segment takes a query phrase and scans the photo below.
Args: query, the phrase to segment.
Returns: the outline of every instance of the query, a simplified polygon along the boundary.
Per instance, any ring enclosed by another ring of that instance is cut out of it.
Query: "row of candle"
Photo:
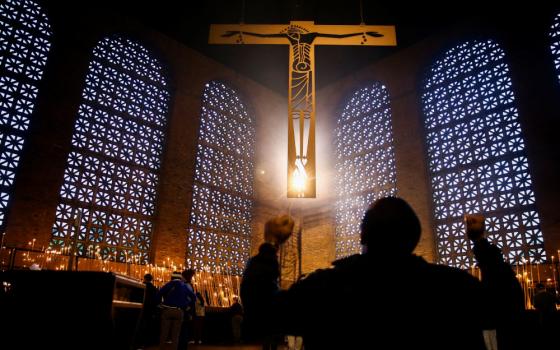
[[[101,271],[118,273],[141,281],[144,275],[150,273],[153,277],[153,283],[157,286],[161,286],[170,280],[171,273],[175,271],[181,271],[185,269],[184,264],[177,264],[168,258],[161,265],[153,264],[139,264],[140,256],[126,256],[126,262],[117,262],[107,259],[102,259],[99,249],[95,249],[92,253],[88,251],[87,257],[78,257],[77,262],[77,269],[81,271]],[[200,271],[197,271],[192,281],[195,290],[203,295],[209,306],[224,307],[230,306],[233,302],[234,297],[239,296],[240,278],[218,268],[214,271],[207,267]],[[15,266],[23,268],[34,268],[48,270],[67,270],[70,250],[68,246],[58,250],[25,251],[11,258],[16,251],[3,248],[0,252],[1,269],[8,268],[8,261],[13,261]]]
[[[141,264],[141,255],[130,255],[125,252],[125,262],[117,262],[117,255],[115,251],[114,262],[108,258],[103,259],[99,247],[89,246],[86,252],[86,257],[80,257],[77,262],[77,270],[102,271],[118,273],[140,280],[148,273],[152,274],[155,285],[160,286],[169,280],[172,271],[182,271],[185,267],[181,264],[177,264],[168,258],[164,260],[162,265],[152,264]],[[240,277],[218,269],[212,272],[208,266],[201,271],[197,271],[193,279],[193,285],[205,298],[210,306],[222,307],[231,305],[233,298],[239,294]],[[44,247],[39,251],[34,251],[35,239],[28,243],[31,249],[16,257],[9,256],[15,251],[6,249],[0,245],[0,267],[4,270],[8,265],[7,261],[13,261],[15,266],[26,268],[35,265],[37,269],[64,270],[68,268],[68,256],[71,252],[70,247],[64,247],[58,250],[44,249]],[[515,273],[525,293],[525,302],[528,309],[532,309],[532,298],[537,283],[542,283],[553,290],[558,297],[559,291],[557,277],[558,273],[555,256],[551,256],[551,263],[542,264],[525,261],[521,264],[515,265]],[[473,265],[469,272],[480,279],[480,270]],[[560,249],[557,255],[560,261]],[[4,233],[1,238],[3,243]]]
[[[538,263],[530,264],[529,261],[524,260],[524,262],[520,264],[514,265],[515,274],[523,290],[525,299],[525,305],[526,309],[534,309],[533,303],[533,299],[536,289],[537,284],[542,283],[546,289],[554,292],[554,293],[558,298],[560,295],[560,290],[558,286],[558,275],[559,271],[554,255],[551,258],[551,263]],[[474,276],[481,279],[481,270],[473,264],[469,272]]]

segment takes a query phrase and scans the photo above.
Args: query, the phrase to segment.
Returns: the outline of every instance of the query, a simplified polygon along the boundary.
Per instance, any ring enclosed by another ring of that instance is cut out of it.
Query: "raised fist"
[[[465,220],[466,232],[468,238],[473,241],[478,241],[484,237],[485,227],[484,221],[485,219],[482,214],[465,214],[464,219]]]
[[[281,215],[267,221],[265,225],[264,236],[265,241],[273,244],[278,246],[285,242],[291,235],[294,227],[294,221],[287,215]]]

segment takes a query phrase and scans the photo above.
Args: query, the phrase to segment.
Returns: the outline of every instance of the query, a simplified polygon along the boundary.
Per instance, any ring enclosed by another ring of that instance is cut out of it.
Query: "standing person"
[[[202,344],[204,324],[205,312],[205,300],[200,292],[196,292],[196,297],[195,310],[193,324],[193,339],[194,343]]]
[[[230,307],[229,310],[231,317],[231,321],[233,340],[234,344],[238,344],[242,342],[241,340],[243,319],[243,308],[239,301],[239,297],[235,296],[233,298],[233,303]]]
[[[302,334],[306,350],[385,348],[399,349],[462,350],[486,350],[482,334],[487,318],[488,307],[483,296],[481,282],[466,272],[455,268],[428,263],[423,258],[412,254],[421,237],[421,224],[413,209],[403,199],[392,197],[378,199],[367,211],[362,221],[360,237],[364,253],[354,255],[335,261],[331,268],[318,270],[307,275],[271,302],[277,306],[272,316],[278,320],[284,334]],[[246,310],[251,300],[242,297]],[[341,301],[348,301],[342,308]]]
[[[161,321],[160,348],[163,349],[166,344],[170,344],[171,349],[176,350],[179,345],[179,338],[181,333],[185,311],[193,307],[196,297],[191,287],[185,283],[187,277],[192,276],[191,270],[186,270],[181,273],[177,272],[173,272],[171,281],[165,284],[158,292],[156,296],[158,301],[164,300],[161,304]],[[180,349],[186,349],[186,345]]]
[[[196,297],[192,283],[192,279],[195,274],[195,270],[191,269],[186,269],[181,274],[186,285],[189,291],[191,297],[190,302],[187,307],[183,309],[183,321],[180,333],[179,342],[178,347],[182,350],[186,350],[189,342],[189,338],[192,336],[190,330],[193,329],[193,321],[195,313]]]
[[[525,307],[523,290],[510,265],[504,261],[501,250],[486,239],[485,234],[485,217],[480,214],[464,215],[467,237],[472,241],[474,254],[481,272],[481,280],[484,290],[484,295],[494,308],[497,342],[497,346],[501,350],[519,349],[523,342],[521,337],[523,333],[521,325]]]
[[[143,282],[145,286],[143,304],[139,323],[136,334],[136,343],[138,349],[141,349],[147,346],[157,344],[157,327],[158,323],[157,316],[157,306],[158,302],[157,297],[158,288],[153,283],[153,276],[148,273],[143,276]]]
[[[263,343],[263,350],[276,350],[277,344],[275,337],[276,332],[275,320],[276,322],[273,298],[274,299],[279,290],[279,285],[280,267],[277,258],[277,249],[275,245],[265,242],[259,246],[258,254],[250,258],[244,271],[240,288],[241,299],[244,305],[246,329],[252,338]]]
[[[556,312],[556,298],[554,293],[550,292],[546,289],[545,285],[541,283],[537,283],[535,293],[533,297],[533,305],[538,313],[539,315],[539,323],[542,325],[546,324]]]
[[[536,336],[535,348],[547,349],[556,348],[558,347],[558,329],[560,329],[560,316],[556,308],[557,300],[554,291],[548,291],[543,283],[538,283],[536,286],[536,291],[533,300],[533,304],[536,310],[538,317],[538,324]]]

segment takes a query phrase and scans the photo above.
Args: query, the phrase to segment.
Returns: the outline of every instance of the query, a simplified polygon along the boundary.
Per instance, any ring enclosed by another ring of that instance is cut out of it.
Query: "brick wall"
[[[106,18],[98,22],[84,14],[83,20],[66,21],[73,16],[59,16],[55,5],[52,25],[56,35],[47,66],[31,128],[31,132],[19,170],[8,220],[6,245],[24,247],[31,239],[36,239],[35,247],[47,246],[51,236],[51,229],[53,224],[76,115],[92,50],[101,38],[115,32],[130,36],[137,39],[152,51],[169,70],[172,100],[169,106],[168,130],[158,189],[157,207],[154,222],[152,261],[159,264],[168,259],[178,264],[185,261],[187,225],[190,210],[202,92],[206,83],[212,80],[222,81],[235,89],[249,106],[257,121],[257,138],[256,169],[265,170],[266,176],[256,177],[256,195],[266,199],[277,197],[281,174],[274,168],[286,164],[273,161],[282,151],[274,148],[282,141],[285,130],[286,102],[285,98],[189,48],[165,36],[147,29],[140,25],[117,18]],[[257,219],[263,210],[256,206],[255,211]],[[256,237],[263,231],[255,223]]]
[[[541,25],[519,28],[519,24],[524,14],[496,19],[498,23],[460,23],[453,29],[432,37],[389,56],[318,91],[317,98],[317,114],[332,128],[349,96],[355,91],[374,81],[379,81],[387,87],[391,103],[396,163],[398,195],[408,201],[418,214],[422,225],[422,236],[415,252],[431,261],[436,258],[435,239],[433,228],[431,193],[427,166],[420,96],[423,78],[429,66],[438,55],[460,42],[480,38],[496,40],[506,52],[524,136],[545,243],[545,247],[548,256],[555,255],[560,247],[560,218],[557,208],[558,195],[560,191],[560,163],[555,159],[560,159],[560,139],[557,135],[560,124],[560,87],[550,53],[550,43],[547,35],[553,16],[537,10],[531,23],[540,21]],[[332,159],[324,156],[323,161],[328,163],[327,168],[332,168]],[[530,42],[517,39],[526,36],[533,38]]]

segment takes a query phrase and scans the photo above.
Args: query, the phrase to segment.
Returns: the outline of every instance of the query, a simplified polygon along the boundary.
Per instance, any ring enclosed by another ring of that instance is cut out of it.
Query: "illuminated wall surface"
[[[471,267],[474,259],[466,253],[470,250],[470,243],[464,234],[463,213],[483,213],[487,218],[486,222],[490,240],[501,248],[510,263],[518,263],[526,259],[532,262],[545,262],[543,242],[528,163],[511,81],[503,50],[492,40],[467,42],[450,49],[430,69],[425,83],[422,99],[424,109],[429,167],[431,179],[437,246],[440,263],[463,268]]]
[[[551,28],[550,35],[552,41],[551,48],[554,59],[554,63],[557,73],[559,80],[560,78],[560,12],[555,18],[553,24]]]
[[[358,90],[351,98],[338,119],[335,134],[336,164],[336,186],[338,197],[336,204],[336,258],[342,257],[360,252],[360,224],[367,207],[378,198],[391,195],[396,195],[396,177],[390,103],[386,87],[379,83]]]
[[[67,246],[73,234],[72,223],[80,210],[83,217],[78,238],[78,248],[81,255],[96,256],[121,261],[147,262],[152,240],[153,218],[156,200],[156,191],[166,128],[168,105],[170,97],[164,71],[160,63],[140,44],[125,38],[114,36],[104,39],[95,47],[79,109],[72,141],[72,150],[69,154],[53,231],[52,245],[56,248]]]
[[[190,267],[200,270],[204,269],[214,272],[225,272],[237,275],[241,274],[250,252],[251,223],[253,204],[254,156],[255,124],[253,116],[248,113],[246,106],[235,91],[222,83],[213,81],[207,84],[203,93],[198,147],[196,157],[196,164],[187,248],[187,262]]]
[[[0,3],[0,231],[4,231],[6,213],[17,169],[31,119],[38,91],[38,85],[43,73],[50,47],[51,30],[46,16],[35,2],[27,0],[21,1],[7,0]]]

